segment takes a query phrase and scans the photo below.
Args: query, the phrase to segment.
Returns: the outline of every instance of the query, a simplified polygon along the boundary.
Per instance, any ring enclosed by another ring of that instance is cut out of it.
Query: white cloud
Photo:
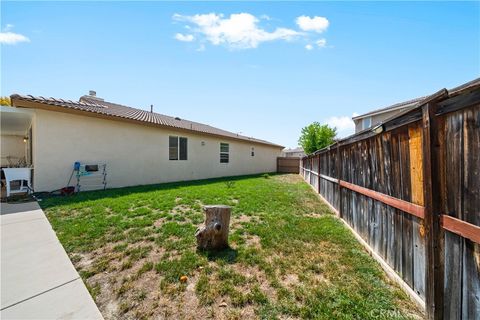
[[[0,32],[0,43],[3,44],[11,45],[22,42],[30,42],[29,38],[23,35],[8,31],[6,32]]]
[[[29,42],[30,40],[29,38],[23,35],[12,32],[11,31],[15,25],[11,24],[6,24],[2,31],[0,33],[0,43],[3,44],[15,44],[21,42]]]
[[[351,117],[347,116],[334,116],[327,119],[326,119],[325,123],[329,125],[331,127],[336,127],[337,129],[338,135],[341,137],[347,136],[354,133],[355,127],[355,125]]]
[[[177,39],[179,41],[186,42],[190,42],[194,40],[194,36],[190,34],[185,35],[180,33],[178,33],[175,35],[175,39]]]
[[[316,41],[315,40],[315,44],[318,48],[322,48],[326,47],[326,39],[323,38]],[[314,44],[313,46],[310,42],[309,44],[305,45],[305,49],[309,50],[313,50],[314,48]]]
[[[325,47],[327,42],[326,39],[323,38],[316,41],[317,46],[321,48]]]
[[[201,41],[209,42],[214,45],[224,45],[233,49],[241,49],[256,48],[260,44],[264,42],[280,40],[287,41],[291,40],[302,35],[302,33],[291,29],[279,27],[270,32],[263,29],[258,25],[260,20],[252,14],[245,13],[232,14],[225,19],[223,14],[210,13],[208,14],[198,14],[191,16],[186,16],[178,14],[173,14],[173,19],[179,21],[186,21],[194,26],[193,30],[199,36]]]
[[[313,18],[304,15],[302,16],[297,17],[296,22],[300,29],[304,31],[314,31],[320,33],[324,31],[328,28],[329,24],[329,22],[327,18],[318,16],[314,16]]]

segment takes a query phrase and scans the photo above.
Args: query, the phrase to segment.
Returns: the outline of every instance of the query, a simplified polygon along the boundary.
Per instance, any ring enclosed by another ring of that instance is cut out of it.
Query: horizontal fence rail
[[[417,107],[406,111],[380,124],[377,132],[364,131],[340,141],[300,160],[300,174],[322,197],[368,247],[369,251],[394,273],[395,277],[411,296],[425,308],[428,319],[480,319],[480,80],[477,81],[450,92],[443,89],[419,103]]]
[[[356,192],[366,196],[372,199],[377,200],[385,204],[411,214],[421,219],[425,218],[424,217],[425,211],[425,207],[390,196],[373,190],[369,189],[341,180],[334,178],[315,172],[311,170],[300,168],[314,175],[333,183],[338,184],[342,187]]]
[[[468,239],[480,245],[480,227],[461,220],[447,215],[442,215],[442,227],[447,230],[460,236]]]
[[[349,183],[345,181],[340,181],[340,186],[351,190],[364,195],[368,197],[379,201],[390,206],[411,214],[419,218],[423,219],[424,217],[425,207],[417,205],[388,195],[372,190],[353,184]]]
[[[339,180],[335,178],[330,177],[322,174],[319,175],[320,177],[321,178],[334,183],[339,183]]]

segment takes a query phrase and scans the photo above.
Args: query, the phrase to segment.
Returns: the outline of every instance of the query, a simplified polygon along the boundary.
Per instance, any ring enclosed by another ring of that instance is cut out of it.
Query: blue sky
[[[76,100],[91,89],[106,100],[146,109],[153,103],[156,112],[205,123],[231,131],[268,140],[290,147],[296,146],[301,128],[314,121],[336,125],[342,137],[352,131],[349,119],[352,115],[462,84],[480,76],[480,2],[227,2],[9,2],[1,1],[1,94],[23,93]]]

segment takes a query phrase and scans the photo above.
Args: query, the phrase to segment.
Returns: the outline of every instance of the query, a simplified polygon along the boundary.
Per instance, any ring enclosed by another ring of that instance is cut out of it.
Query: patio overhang
[[[0,115],[1,135],[26,135],[31,125],[33,117],[33,113],[29,110],[12,107],[4,106],[0,106]]]

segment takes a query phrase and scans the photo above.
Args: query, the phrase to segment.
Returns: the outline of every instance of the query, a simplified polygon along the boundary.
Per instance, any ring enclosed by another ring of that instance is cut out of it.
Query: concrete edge
[[[35,204],[33,208],[26,209],[26,212],[40,211],[41,217],[29,218],[4,224],[2,219],[3,213],[0,217],[0,225],[3,226],[21,223],[28,223],[32,221],[43,220],[45,221],[54,238],[45,243],[54,243],[59,246],[61,252],[64,258],[67,263],[75,273],[77,276],[65,282],[52,287],[10,304],[6,306],[0,307],[0,319],[4,319],[4,313],[9,312],[13,309],[21,306],[25,303],[30,303],[35,300],[46,295],[51,294],[57,290],[64,288],[72,284],[77,283],[85,293],[84,303],[88,302],[91,306],[95,314],[91,319],[104,319],[97,304],[88,290],[87,285],[82,278],[69,256],[65,248],[58,237],[57,233],[53,227],[44,210],[40,206],[36,200],[20,205],[25,206]],[[88,319],[83,317],[78,317],[67,314],[58,319]],[[13,213],[25,213],[19,210],[18,212],[10,212]],[[42,316],[43,317],[34,317],[31,319],[40,318],[46,318]],[[53,308],[53,306],[49,306],[49,308]]]

